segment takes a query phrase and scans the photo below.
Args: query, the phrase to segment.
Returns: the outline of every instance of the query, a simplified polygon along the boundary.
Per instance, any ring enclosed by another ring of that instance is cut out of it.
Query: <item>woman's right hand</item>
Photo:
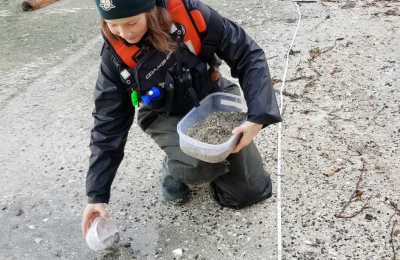
[[[107,222],[110,218],[109,215],[105,207],[104,203],[97,203],[95,204],[87,204],[83,214],[83,217],[81,225],[83,236],[85,237],[88,230],[91,224],[93,223],[94,219],[101,215],[101,217],[103,217]]]

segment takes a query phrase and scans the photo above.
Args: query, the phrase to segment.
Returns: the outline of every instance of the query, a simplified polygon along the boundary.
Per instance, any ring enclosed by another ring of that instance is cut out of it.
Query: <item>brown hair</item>
[[[170,14],[166,9],[162,8],[156,6],[156,7],[145,13],[147,22],[148,30],[148,34],[147,39],[152,46],[159,51],[165,52],[174,51],[178,45],[170,38],[170,31],[172,24],[172,18]],[[116,40],[122,40],[122,38],[118,36],[113,34],[109,29],[104,19],[101,19],[100,22],[103,30],[109,38]]]

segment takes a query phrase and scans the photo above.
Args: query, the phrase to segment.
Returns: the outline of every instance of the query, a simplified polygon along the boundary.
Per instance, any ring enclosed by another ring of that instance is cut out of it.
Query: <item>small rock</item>
[[[38,244],[44,239],[40,237],[36,237],[38,238],[35,238],[35,242]]]
[[[397,10],[389,10],[387,11],[383,14],[390,16],[397,16],[398,15],[396,11]]]
[[[334,256],[338,256],[338,253],[333,251],[329,251],[329,253],[327,254]]]
[[[33,225],[31,225],[30,224],[29,229],[33,229],[31,230],[35,229],[35,226]]]
[[[370,214],[366,214],[365,217],[365,219],[370,221],[374,220],[375,217]]]
[[[18,209],[16,213],[16,216],[20,216],[25,212],[21,209]]]
[[[43,222],[47,222],[49,219],[50,218],[47,218],[43,219]]]
[[[305,241],[306,244],[313,247],[318,247],[318,245],[317,244],[310,241]]]
[[[356,4],[355,2],[349,2],[347,3],[340,8],[342,9],[350,9],[355,8]]]
[[[320,192],[320,189],[316,188],[313,188],[312,191],[312,193],[317,194],[321,193]]]
[[[316,238],[316,242],[317,244],[321,244],[322,242],[320,239]]]
[[[53,256],[60,257],[62,256],[62,251],[60,250],[55,251],[53,254],[55,255]]]
[[[182,249],[177,249],[173,251],[174,256],[176,257],[180,257],[184,254],[183,253]]]

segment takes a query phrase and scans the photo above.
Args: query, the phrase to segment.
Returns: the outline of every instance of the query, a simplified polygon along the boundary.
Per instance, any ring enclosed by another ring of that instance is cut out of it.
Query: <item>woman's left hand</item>
[[[262,124],[254,123],[247,121],[245,123],[240,126],[235,128],[232,132],[234,134],[243,133],[243,135],[239,142],[232,152],[232,153],[236,153],[240,151],[243,147],[247,146],[258,133],[261,129],[263,125]]]

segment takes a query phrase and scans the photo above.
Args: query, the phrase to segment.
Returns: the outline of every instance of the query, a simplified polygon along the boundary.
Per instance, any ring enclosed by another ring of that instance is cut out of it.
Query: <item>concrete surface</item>
[[[285,112],[283,128],[283,248],[283,259],[394,259],[394,252],[400,253],[399,224],[392,226],[400,217],[393,204],[400,203],[399,159],[400,121],[399,68],[400,20],[399,1],[330,1],[301,5],[304,18],[291,56],[288,79],[302,78],[288,83],[286,89],[292,96],[285,96]],[[85,181],[89,152],[89,135],[92,124],[91,112],[93,108],[92,94],[97,72],[102,41],[99,34],[98,15],[91,0],[61,0],[36,11],[23,13],[20,9],[20,1],[0,0],[0,58],[0,189],[0,259],[91,259],[100,258],[87,247],[80,231],[82,212],[86,203]],[[123,241],[130,242],[138,259],[174,259],[174,249],[183,249],[182,259],[277,259],[276,224],[276,202],[274,197],[265,202],[240,211],[221,208],[211,199],[208,185],[192,187],[192,200],[183,207],[171,206],[162,202],[160,191],[159,166],[164,153],[134,124],[126,149],[126,155],[113,185],[111,202],[107,207],[120,228]],[[290,1],[252,1],[207,0],[205,2],[242,25],[267,53],[272,76],[275,80],[282,79],[286,52],[296,25],[297,11]],[[269,172],[276,173],[276,126],[271,126],[261,132],[256,141]],[[361,158],[366,161],[359,189],[364,193],[353,201],[343,214],[349,216],[358,211],[369,200],[369,207],[352,219],[335,218],[355,190],[363,165]],[[325,176],[338,168],[342,169],[330,177]],[[230,71],[224,66],[223,72],[227,77]]]

